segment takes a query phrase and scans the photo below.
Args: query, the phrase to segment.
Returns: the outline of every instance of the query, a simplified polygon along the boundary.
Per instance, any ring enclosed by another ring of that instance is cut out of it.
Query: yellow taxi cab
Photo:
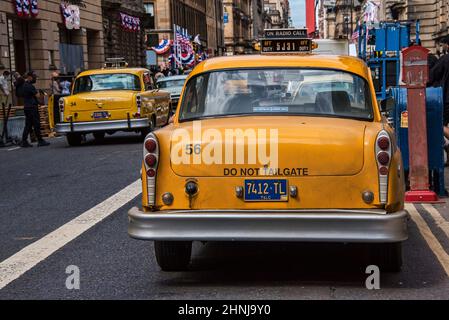
[[[353,57],[310,54],[268,54],[214,58],[199,64],[187,79],[173,123],[148,135],[144,141],[142,169],[143,207],[129,210],[128,234],[133,238],[154,241],[156,259],[162,270],[170,271],[186,269],[191,259],[192,241],[269,241],[366,243],[368,263],[378,265],[382,271],[398,271],[402,265],[401,243],[408,238],[407,225],[408,215],[404,208],[404,177],[401,154],[396,144],[393,131],[380,112],[369,69],[363,61]],[[317,82],[320,78],[325,85],[310,91],[307,99],[298,99],[295,89]]]
[[[106,68],[81,72],[74,80],[71,90],[71,95],[59,98],[59,122],[55,123],[53,109],[49,107],[49,117],[56,133],[65,134],[69,145],[76,146],[81,144],[83,136],[92,132],[96,139],[102,140],[106,133],[111,134],[120,131],[140,132],[144,137],[156,127],[167,124],[169,120],[170,104],[170,96],[168,92],[156,89],[148,69],[142,68],[129,68],[120,63],[105,64]],[[49,103],[51,107],[54,103],[50,99]]]

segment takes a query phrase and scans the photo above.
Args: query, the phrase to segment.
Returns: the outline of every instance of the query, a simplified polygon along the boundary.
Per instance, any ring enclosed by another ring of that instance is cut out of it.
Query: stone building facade
[[[423,46],[429,48],[432,52],[436,53],[440,51],[441,47],[439,42],[441,38],[448,35],[449,4],[449,0],[385,0],[385,15],[387,19],[396,20],[420,20],[420,36]],[[413,27],[413,33],[416,31]]]
[[[252,38],[255,40],[260,38],[263,34],[263,32],[265,28],[265,24],[267,20],[267,16],[264,9],[264,5],[263,0],[252,0],[251,3],[251,18],[252,23],[251,24],[251,28]]]
[[[253,49],[252,46],[253,36],[251,33],[252,18],[251,20],[252,11],[251,0],[224,0],[223,3],[224,7],[224,11],[228,18],[227,22],[224,26],[224,37],[226,50],[226,54],[229,55],[251,53]]]
[[[335,37],[335,18],[336,20],[335,8],[336,0],[321,0],[318,7],[318,28],[319,38],[326,39]]]
[[[318,18],[319,32],[321,38],[340,39],[351,39],[353,31],[361,14],[363,0],[321,0],[318,10],[319,16]]]
[[[143,0],[130,0],[126,1],[112,0],[102,0],[102,11],[104,31],[104,50],[105,58],[114,58],[123,57],[128,63],[130,67],[145,67],[146,65],[144,36],[145,37],[144,29],[142,26],[145,16]],[[134,21],[139,22],[139,27],[126,27],[123,21],[122,17],[131,17]]]
[[[61,13],[61,2],[56,0],[38,0],[38,11],[37,16],[19,17],[13,2],[8,0],[0,0],[0,70],[5,69],[18,72],[22,74],[29,70],[34,70],[38,76],[37,88],[48,89],[52,73],[58,71],[63,74],[74,74],[84,69],[101,67],[104,61],[103,38],[103,24],[100,0],[73,0],[68,3],[74,5],[79,9],[79,29],[69,29]]]
[[[319,15],[320,36],[324,38],[350,38],[352,33],[351,28],[351,16],[352,18],[352,30],[355,30],[355,24],[361,17],[364,12],[363,9],[367,2],[373,3],[377,8],[377,15],[376,19],[379,21],[413,21],[420,20],[420,38],[423,46],[430,49],[434,53],[441,50],[440,41],[442,37],[448,35],[449,5],[449,0],[364,0],[360,1],[356,0],[320,0]],[[415,28],[413,24],[411,32],[413,38],[415,35]]]
[[[264,4],[265,10],[269,16],[271,20],[272,28],[288,28],[290,23],[290,6],[288,0],[264,0]]]
[[[225,16],[227,14],[228,20],[224,27],[226,51],[226,55],[243,54],[250,54],[255,52],[254,44],[263,36],[265,29],[278,28],[287,28],[289,21],[289,2],[285,0],[223,0]]]

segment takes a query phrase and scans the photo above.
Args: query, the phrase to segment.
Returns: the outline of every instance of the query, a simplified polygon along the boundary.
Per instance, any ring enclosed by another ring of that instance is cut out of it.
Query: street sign
[[[267,39],[303,39],[308,38],[308,36],[307,29],[268,29],[264,31],[264,38]]]
[[[323,2],[323,6],[326,7],[334,7],[336,4],[336,0],[324,0]]]
[[[312,39],[263,39],[261,42],[261,54],[274,53],[304,53],[312,51]]]

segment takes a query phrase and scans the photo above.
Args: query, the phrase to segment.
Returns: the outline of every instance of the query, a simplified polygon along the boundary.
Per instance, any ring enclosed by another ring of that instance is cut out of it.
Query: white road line
[[[448,276],[449,276],[449,256],[433,234],[431,230],[417,210],[414,205],[410,204],[406,204],[406,209],[409,213],[411,217],[418,227],[421,234],[427,243],[428,245],[435,255]]]
[[[16,147],[12,148],[6,150],[8,151],[12,151],[20,149],[22,147]]]
[[[428,212],[429,212],[439,228],[444,231],[444,232],[449,239],[449,221],[446,220],[436,208],[429,204],[423,204],[424,209]]]
[[[141,193],[141,181],[137,180],[114,195],[54,231],[33,243],[23,249],[9,258],[0,263],[0,289],[1,289],[47,258],[56,251],[64,246],[132,200]]]

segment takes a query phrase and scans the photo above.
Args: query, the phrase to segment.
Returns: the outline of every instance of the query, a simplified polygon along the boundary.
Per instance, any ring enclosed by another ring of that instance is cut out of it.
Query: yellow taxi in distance
[[[354,57],[307,54],[303,55],[260,55],[213,58],[199,64],[187,79],[173,123],[148,135],[144,141],[142,171],[143,207],[130,209],[128,231],[130,236],[137,239],[155,241],[155,256],[162,270],[181,270],[187,268],[191,258],[192,241],[270,241],[363,243],[367,250],[368,263],[378,265],[382,271],[398,271],[402,263],[401,245],[408,237],[407,225],[408,215],[404,208],[404,175],[401,154],[395,141],[393,130],[381,114],[369,69],[363,61]]]
[[[57,133],[66,135],[68,144],[72,146],[80,145],[82,141],[82,135],[92,133],[96,139],[102,140],[106,133],[112,134],[118,131],[130,131],[141,132],[143,138],[156,127],[167,124],[169,120],[170,104],[170,93],[156,89],[148,69],[136,68],[111,67],[107,68],[82,72],[75,78],[70,95],[59,99],[59,123],[54,124],[54,128]],[[53,110],[49,107],[49,118],[54,119]],[[52,106],[54,102],[50,100],[48,105]]]

